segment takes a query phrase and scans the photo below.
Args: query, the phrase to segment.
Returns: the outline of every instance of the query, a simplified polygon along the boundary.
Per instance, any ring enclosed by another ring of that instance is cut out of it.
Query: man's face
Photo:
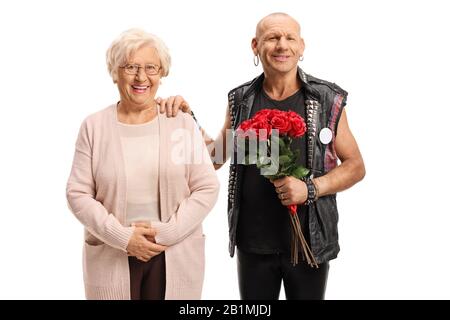
[[[297,22],[293,19],[289,17],[279,16],[265,18],[260,24],[256,36],[252,41],[252,48],[255,55],[259,54],[264,70],[270,74],[276,73],[283,74],[288,73],[297,68],[298,59],[303,55],[304,47],[304,42],[300,35],[300,28]]]

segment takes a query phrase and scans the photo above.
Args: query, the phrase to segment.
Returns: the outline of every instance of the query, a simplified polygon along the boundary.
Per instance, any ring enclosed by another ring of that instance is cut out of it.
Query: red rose
[[[266,119],[270,120],[273,110],[269,109],[264,109],[259,111],[254,115],[253,119],[257,119],[255,118],[262,119]]]
[[[256,136],[255,132],[252,130],[251,129],[251,128],[253,121],[252,119],[248,119],[250,120],[246,120],[241,123],[236,131],[236,135],[240,138],[247,138],[245,137],[255,138]]]
[[[268,109],[263,109],[255,114],[252,118],[255,122],[264,122],[270,125],[270,121],[272,117],[272,110]]]
[[[272,115],[274,116],[277,115],[281,115],[287,113],[284,111],[282,111],[278,109],[272,109],[270,110]]]
[[[263,109],[255,114],[252,118],[241,123],[237,131],[238,137],[248,137],[253,138],[258,137],[262,141],[266,141],[270,135],[272,128],[269,122],[270,117],[273,110],[267,109]]]
[[[287,116],[286,114],[280,113],[276,113],[271,120],[271,124],[273,129],[278,129],[280,134],[280,135],[287,134],[291,129],[291,125],[290,120]]]
[[[290,110],[290,111],[285,112],[286,116],[290,119],[303,119],[299,114],[295,112]]]
[[[288,134],[291,137],[296,138],[300,137],[304,135],[306,131],[306,125],[303,119],[303,118],[298,115],[295,117],[290,118],[291,129],[290,130]]]
[[[255,119],[254,120],[251,126],[251,129],[255,130],[257,137],[262,141],[266,141],[270,135],[272,129],[269,123],[264,119],[257,121],[259,120]]]
[[[251,120],[253,119],[251,119],[243,121],[239,126],[239,129],[243,129],[241,130],[246,131],[251,127],[253,121]]]

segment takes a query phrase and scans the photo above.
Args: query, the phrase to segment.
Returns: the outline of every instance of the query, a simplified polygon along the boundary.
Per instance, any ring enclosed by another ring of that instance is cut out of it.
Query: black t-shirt
[[[242,193],[241,194],[241,203],[237,227],[237,245],[239,249],[249,252],[261,254],[286,253],[290,253],[291,243],[291,225],[287,207],[283,206],[276,193],[274,185],[266,178],[260,174],[260,170],[254,165],[244,166]],[[305,119],[305,104],[303,91],[300,90],[284,100],[278,101],[271,99],[262,88],[256,93],[251,115],[251,118],[257,112],[263,109],[278,109],[284,111],[295,111]],[[300,149],[300,157],[297,161],[297,164],[302,165],[306,168],[307,154],[306,135],[296,139],[292,142],[291,149]],[[307,206],[298,206],[297,211],[305,237],[308,242],[307,214]]]

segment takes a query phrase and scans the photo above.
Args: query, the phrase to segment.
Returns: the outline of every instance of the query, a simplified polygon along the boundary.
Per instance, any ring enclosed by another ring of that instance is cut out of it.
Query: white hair
[[[117,39],[113,41],[106,53],[106,59],[108,70],[114,82],[117,82],[118,70],[119,66],[124,64],[131,55],[137,50],[145,46],[149,46],[156,49],[160,60],[162,72],[162,77],[166,77],[168,75],[171,64],[171,59],[168,48],[160,38],[141,29],[131,29],[122,33]]]

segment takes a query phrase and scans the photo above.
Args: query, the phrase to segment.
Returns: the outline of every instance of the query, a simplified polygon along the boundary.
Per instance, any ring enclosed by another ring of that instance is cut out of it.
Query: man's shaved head
[[[298,35],[300,35],[301,27],[300,29],[300,24],[293,18],[289,15],[285,13],[280,12],[276,12],[268,15],[261,19],[258,23],[256,27],[256,38],[259,38],[263,33],[265,29],[267,23],[271,21],[282,20],[287,20],[294,23],[298,28]]]

